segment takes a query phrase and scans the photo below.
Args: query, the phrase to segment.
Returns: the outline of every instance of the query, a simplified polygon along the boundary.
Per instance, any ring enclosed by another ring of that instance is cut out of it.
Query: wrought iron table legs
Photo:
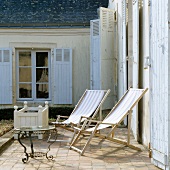
[[[56,133],[55,136],[55,140],[49,144],[48,148],[46,153],[42,152],[34,152],[34,149],[32,137],[33,131],[30,131],[26,132],[26,130],[23,134],[23,131],[19,131],[18,136],[18,140],[21,145],[22,147],[23,145],[25,156],[26,157],[22,158],[22,162],[25,163],[28,161],[29,157],[33,158],[38,157],[47,156],[45,157],[49,160],[52,160],[53,158],[53,156],[52,155],[48,156],[48,152],[50,151],[50,146],[55,142],[57,135]],[[27,148],[23,143],[21,140],[22,135],[24,135],[24,137],[28,136],[30,141],[31,153],[27,153]],[[48,143],[50,140],[51,134],[51,130],[47,141]]]

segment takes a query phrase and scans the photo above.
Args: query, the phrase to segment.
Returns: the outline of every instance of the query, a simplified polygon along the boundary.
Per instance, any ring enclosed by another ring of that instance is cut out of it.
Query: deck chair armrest
[[[80,131],[81,129],[81,128],[73,126],[74,129]]]
[[[101,121],[90,119],[88,121],[87,119],[87,123],[89,121],[92,123],[99,123],[99,124],[103,122]]]
[[[91,119],[91,117],[81,116],[81,118]]]
[[[118,124],[108,123],[107,122],[105,123],[101,122],[100,124],[112,125],[116,125]]]
[[[99,122],[97,120],[92,118],[92,117],[81,116],[81,119],[85,118],[87,122],[88,121],[94,121]]]
[[[68,118],[70,116],[64,116],[58,115],[62,118]]]
[[[79,121],[79,125],[81,123],[82,119],[89,120],[93,119],[91,118],[93,117],[81,116],[81,117]]]
[[[65,119],[69,117],[70,116],[66,116],[56,115],[57,119],[56,121],[59,122],[60,118],[65,118]]]

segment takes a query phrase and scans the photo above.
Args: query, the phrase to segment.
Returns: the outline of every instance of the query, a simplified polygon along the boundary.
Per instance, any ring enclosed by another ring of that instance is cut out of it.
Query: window
[[[44,51],[26,50],[18,50],[17,52],[18,62],[17,66],[18,72],[17,80],[18,86],[17,84],[18,99],[37,100],[43,100],[50,99],[49,87],[50,67],[50,51]]]

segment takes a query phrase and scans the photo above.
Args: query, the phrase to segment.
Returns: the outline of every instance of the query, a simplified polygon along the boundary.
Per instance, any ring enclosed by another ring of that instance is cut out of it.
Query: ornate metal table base
[[[28,161],[29,157],[34,158],[40,157],[44,157],[45,156],[48,160],[52,160],[53,158],[53,156],[52,155],[48,156],[48,152],[50,151],[50,147],[55,141],[57,136],[55,128],[43,129],[32,129],[27,128],[27,129],[22,128],[17,130],[18,132],[19,130],[18,135],[18,139],[19,143],[23,146],[25,155],[25,158],[22,158],[22,162],[25,163]],[[49,142],[51,143],[49,145],[46,153],[42,152],[34,152],[34,148],[32,139],[32,135],[36,133],[43,134],[47,131],[49,131],[49,136],[47,142]],[[26,147],[21,140],[21,138],[22,136],[27,137],[29,137],[31,150],[31,153],[27,153],[27,149]],[[51,130],[55,131],[55,140],[53,142],[50,142],[50,141],[51,135]]]

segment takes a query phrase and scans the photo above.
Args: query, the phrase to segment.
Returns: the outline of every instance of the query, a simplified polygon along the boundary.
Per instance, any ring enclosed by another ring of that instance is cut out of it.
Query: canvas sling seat
[[[90,119],[86,119],[81,127],[82,128],[74,127],[74,128],[76,132],[73,136],[72,141],[69,148],[77,151],[82,155],[83,155],[90,142],[94,136],[96,136],[102,139],[107,139],[111,141],[117,142],[121,144],[123,144],[131,148],[138,150],[140,150],[141,149],[136,147],[130,144],[130,134],[131,120],[132,110],[134,107],[144,95],[148,89],[136,89],[130,88],[112,109],[103,121],[98,121]],[[128,114],[128,133],[127,140],[123,140],[112,137],[115,130],[118,126],[124,119]],[[77,147],[76,146],[80,138],[80,134],[85,136],[85,134],[90,134],[90,135],[82,150]],[[100,132],[98,131],[106,128],[110,128],[108,133],[103,135],[103,134],[97,132]],[[96,126],[89,128],[84,128],[88,126],[85,126],[90,122],[96,122]]]
[[[71,129],[70,126],[71,124],[76,126],[80,123],[86,119],[81,117],[83,116],[88,117],[93,116],[91,117],[95,117],[97,113],[101,111],[101,108],[103,103],[108,95],[110,91],[110,89],[108,90],[87,90],[87,88],[77,104],[69,117],[58,115],[58,117],[56,121],[51,123],[54,124],[57,128],[58,126],[71,131],[74,131],[72,127]],[[63,121],[59,121],[62,120],[59,118],[67,118],[67,119]]]

